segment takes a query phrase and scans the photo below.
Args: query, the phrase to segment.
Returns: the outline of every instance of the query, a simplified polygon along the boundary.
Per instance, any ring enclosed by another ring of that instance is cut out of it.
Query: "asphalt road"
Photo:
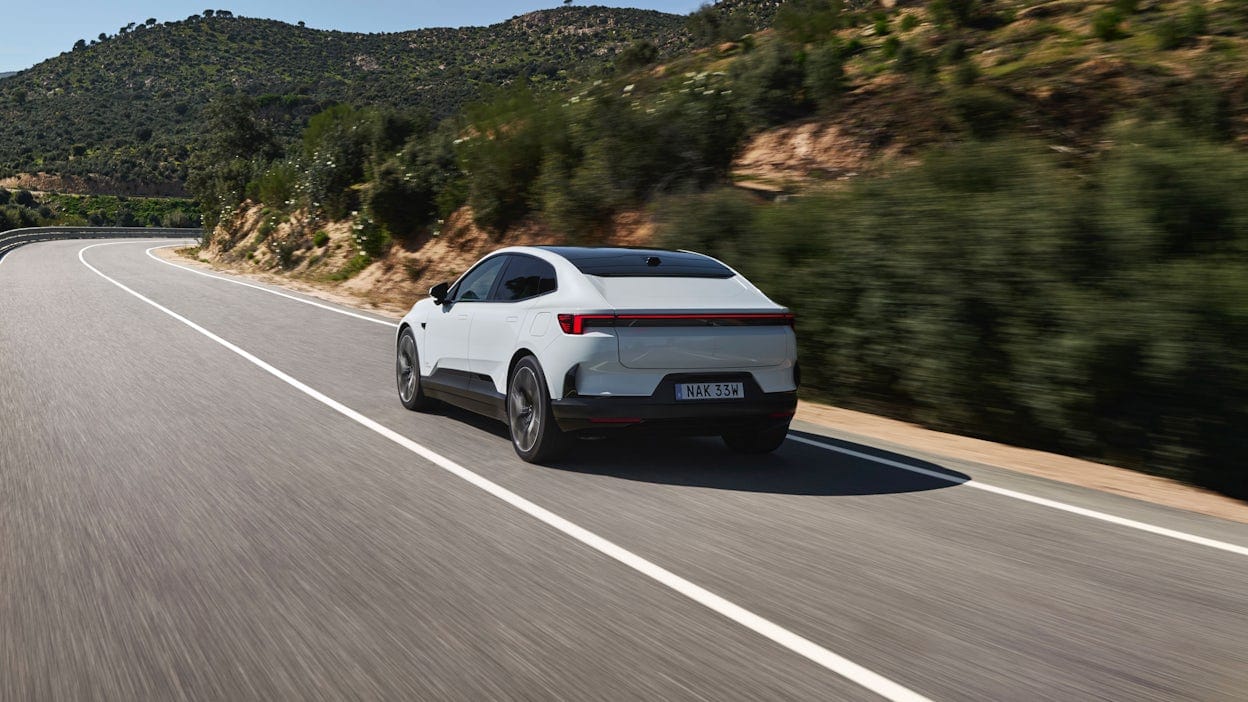
[[[908,456],[804,424],[775,456],[735,457],[715,441],[583,442],[572,459],[553,468],[519,462],[500,426],[454,410],[424,416],[403,410],[393,391],[393,328],[175,268],[144,254],[154,243],[59,242],[28,245],[0,260],[0,700],[621,699],[1248,700],[1248,527],[984,467]]]

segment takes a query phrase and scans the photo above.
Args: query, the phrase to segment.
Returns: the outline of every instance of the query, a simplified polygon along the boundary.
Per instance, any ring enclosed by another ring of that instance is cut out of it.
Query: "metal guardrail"
[[[202,230],[195,228],[87,227],[39,227],[10,230],[0,233],[0,258],[4,257],[8,252],[25,244],[46,241],[72,239],[143,238],[199,238],[202,234]]]

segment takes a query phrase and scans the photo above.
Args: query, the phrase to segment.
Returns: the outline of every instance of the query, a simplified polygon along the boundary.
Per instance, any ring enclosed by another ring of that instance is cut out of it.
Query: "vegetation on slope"
[[[98,173],[120,180],[147,183],[183,183],[191,150],[201,133],[203,110],[213,96],[224,93],[254,97],[281,136],[294,137],[310,116],[337,102],[420,110],[440,118],[455,113],[467,102],[480,98],[482,89],[516,80],[562,85],[576,75],[612,67],[612,57],[644,37],[665,52],[682,46],[681,17],[650,11],[596,7],[565,7],[523,15],[493,26],[365,34],[316,30],[269,20],[242,18],[218,10],[171,23],[131,23],[116,35],[80,42],[74,49],[0,83],[0,176],[36,171],[78,175]]]
[[[113,196],[83,196],[52,193],[33,193],[27,190],[11,191],[0,187],[0,232],[19,228],[49,226],[96,226],[196,228],[200,226],[199,208],[194,201],[172,198],[133,198]]]

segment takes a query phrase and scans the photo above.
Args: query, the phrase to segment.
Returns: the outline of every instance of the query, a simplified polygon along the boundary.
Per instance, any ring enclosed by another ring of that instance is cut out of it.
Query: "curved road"
[[[345,313],[171,266],[145,253],[159,242],[60,242],[24,246],[0,260],[0,700],[549,699],[1243,700],[1248,698],[1248,527],[993,469],[910,455],[804,424],[775,456],[748,459],[728,454],[716,441],[582,442],[573,458],[554,468],[520,463],[499,426],[453,410],[423,416],[402,410],[392,391],[392,327],[387,320]]]

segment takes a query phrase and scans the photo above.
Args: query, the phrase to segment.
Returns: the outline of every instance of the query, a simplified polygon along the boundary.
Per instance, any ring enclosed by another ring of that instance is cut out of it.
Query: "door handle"
[[[510,317],[506,317],[505,321],[509,323],[514,323],[519,321],[519,317],[517,316],[508,316]]]

